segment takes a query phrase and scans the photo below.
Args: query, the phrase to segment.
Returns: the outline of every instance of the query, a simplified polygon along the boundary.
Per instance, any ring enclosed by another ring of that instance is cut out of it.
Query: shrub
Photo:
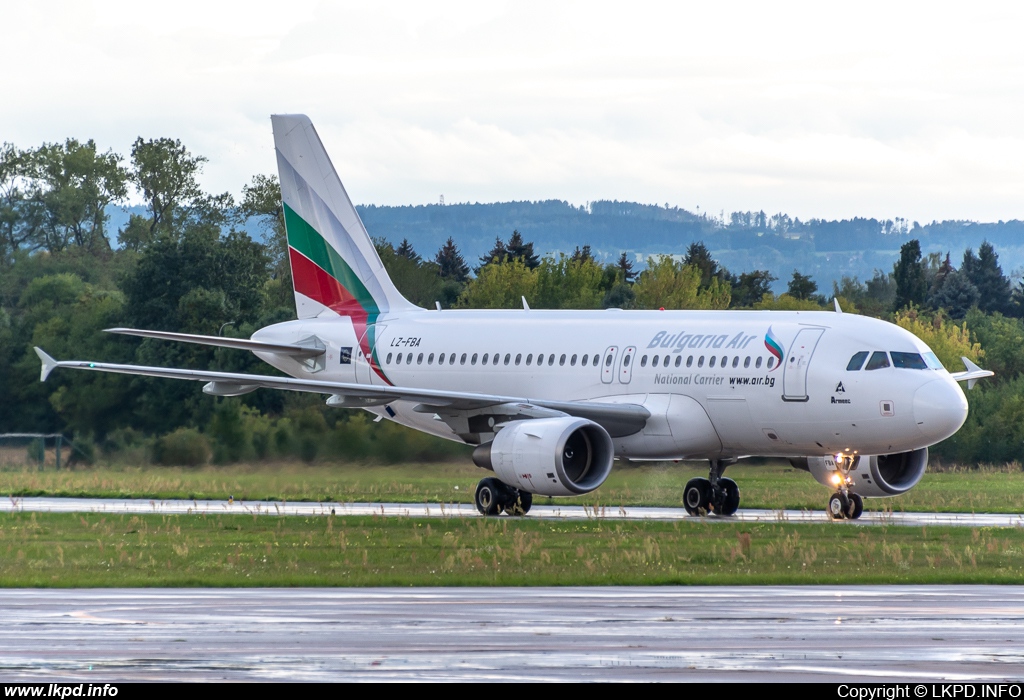
[[[208,439],[196,430],[191,428],[179,428],[173,432],[158,439],[154,447],[154,458],[156,462],[165,465],[198,466],[209,462],[211,455],[211,448]]]

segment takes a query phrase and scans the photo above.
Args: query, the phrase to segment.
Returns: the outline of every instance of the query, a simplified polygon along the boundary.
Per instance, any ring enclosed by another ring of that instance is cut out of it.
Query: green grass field
[[[0,470],[0,494],[12,496],[48,496],[212,499],[310,501],[471,503],[477,480],[490,474],[468,463],[408,464],[389,466],[351,464],[321,465],[239,465],[199,468],[105,466],[71,471],[37,471],[25,468]],[[916,488],[897,498],[867,500],[867,510],[1024,513],[1024,473],[1016,465],[998,469],[930,471]],[[697,463],[632,465],[618,463],[606,483],[596,491],[579,498],[556,500],[560,503],[617,506],[679,506],[685,482],[695,476],[706,475],[706,466]],[[823,509],[831,490],[816,483],[807,473],[792,469],[787,463],[759,465],[743,464],[730,467],[726,473],[738,482],[742,495],[742,507],[776,509]]]
[[[0,513],[0,585],[7,587],[274,586],[581,585],[716,584],[1018,583],[1024,579],[1024,529],[865,527],[847,524],[812,525],[687,522],[542,521],[527,519],[427,519],[364,517],[191,516]]]

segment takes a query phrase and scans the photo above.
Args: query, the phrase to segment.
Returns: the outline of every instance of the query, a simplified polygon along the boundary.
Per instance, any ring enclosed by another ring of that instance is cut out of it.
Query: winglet
[[[34,347],[34,351],[42,362],[40,377],[40,382],[45,382],[49,374],[58,366],[58,362],[39,347]]]
[[[952,373],[952,377],[957,381],[966,381],[968,389],[972,389],[978,380],[984,378],[994,376],[994,372],[982,369],[967,357],[960,357],[966,368],[965,372]]]

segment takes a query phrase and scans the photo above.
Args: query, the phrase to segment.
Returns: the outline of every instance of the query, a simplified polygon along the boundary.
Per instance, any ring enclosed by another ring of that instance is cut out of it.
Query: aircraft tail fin
[[[371,326],[382,312],[419,309],[404,298],[390,279],[362,222],[331,162],[309,118],[304,115],[273,115],[272,120],[297,314],[300,319],[318,316],[328,310],[342,316],[350,316],[357,327]]]

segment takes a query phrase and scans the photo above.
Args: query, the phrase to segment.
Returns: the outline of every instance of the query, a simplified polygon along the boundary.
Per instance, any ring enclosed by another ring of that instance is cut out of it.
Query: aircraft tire
[[[504,498],[505,488],[504,484],[497,479],[493,478],[486,478],[481,480],[478,484],[475,495],[475,504],[478,510],[482,515],[491,516],[498,515],[504,507]]]
[[[522,510],[522,514],[527,514],[530,510],[532,506],[532,494],[524,491],[519,491],[519,504]]]
[[[706,515],[711,509],[711,485],[708,479],[698,477],[688,481],[684,489],[683,499],[684,503],[684,507],[689,515]]]
[[[847,519],[850,511],[850,503],[848,498],[841,492],[835,492],[830,497],[828,503],[828,515],[834,520],[838,520]]]
[[[854,520],[859,519],[863,512],[863,500],[861,496],[855,493],[851,493],[849,497],[850,503],[850,508],[847,510],[848,518]]]
[[[738,509],[740,501],[740,491],[736,482],[731,479],[723,477],[719,479],[719,485],[725,492],[725,497],[721,505],[720,509],[717,509],[718,514],[724,516],[730,516],[735,514]]]

